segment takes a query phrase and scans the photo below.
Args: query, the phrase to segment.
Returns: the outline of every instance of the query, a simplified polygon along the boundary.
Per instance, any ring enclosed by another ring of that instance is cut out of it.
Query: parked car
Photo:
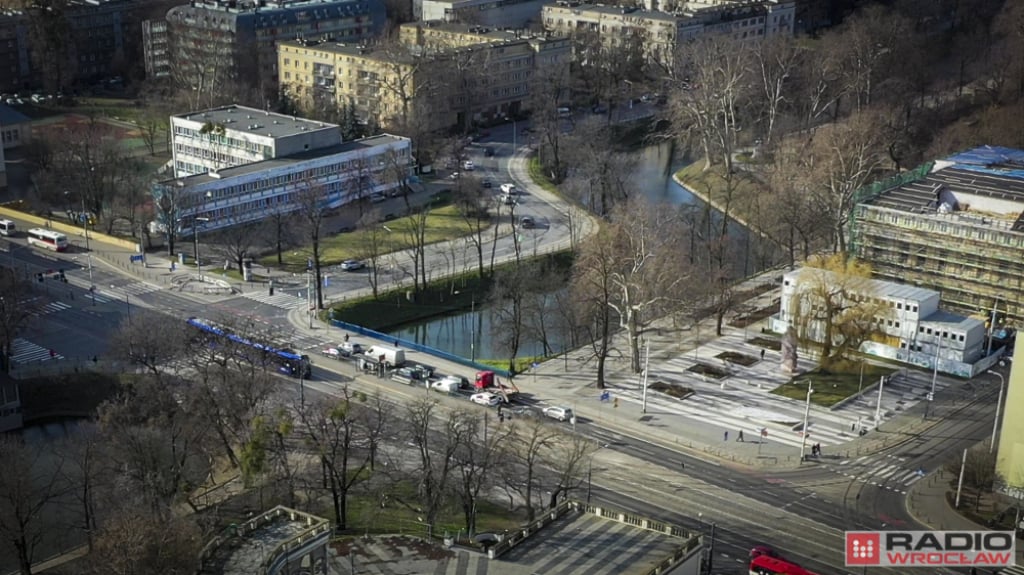
[[[493,147],[486,147],[485,150],[485,157],[492,157],[495,155],[495,151]]]
[[[365,268],[365,263],[359,260],[350,259],[343,261],[341,265],[341,269],[345,271],[356,271]]]
[[[572,409],[567,407],[551,406],[543,409],[542,411],[544,415],[562,422],[572,420],[574,416]]]
[[[383,202],[387,200],[387,198],[384,193],[380,192],[376,192],[371,195],[371,203],[378,203]]]
[[[446,378],[429,383],[430,388],[439,392],[452,394],[457,392],[460,386],[457,381],[452,381]]]
[[[445,383],[449,384],[453,384],[459,389],[469,389],[471,385],[468,379],[460,376],[451,375],[447,375],[435,383],[447,382]]]
[[[513,195],[518,194],[514,183],[505,183],[500,186],[500,189],[503,194]]]
[[[502,401],[498,395],[487,392],[474,394],[470,397],[470,401],[482,405],[493,407],[499,405]]]
[[[452,172],[449,177],[450,179],[455,180],[459,179],[461,175],[460,174],[460,173],[456,171],[457,172]]]
[[[482,187],[488,189],[489,189],[493,187],[493,183],[490,179],[484,178],[481,182]]]
[[[520,220],[520,227],[524,229],[531,229],[535,228],[535,222],[533,218],[529,216],[523,216]]]
[[[474,171],[475,167],[474,163],[470,160],[466,160],[463,164],[463,170],[466,171]]]
[[[338,347],[339,350],[344,353],[350,355],[355,355],[363,353],[364,349],[361,344],[354,342],[342,342]]]

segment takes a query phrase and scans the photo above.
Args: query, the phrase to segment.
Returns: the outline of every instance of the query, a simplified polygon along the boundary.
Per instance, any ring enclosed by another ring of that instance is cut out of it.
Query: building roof
[[[425,30],[433,30],[479,37],[481,42],[491,42],[496,41],[509,42],[525,40],[550,40],[551,38],[534,34],[527,30],[513,29],[505,29],[454,22],[449,22],[434,20],[403,24],[402,28],[419,28]]]
[[[629,7],[622,7],[599,4],[593,4],[561,1],[553,4],[546,5],[545,8],[569,8],[575,11],[601,15],[610,15],[623,16],[627,15],[634,18],[640,18],[670,22],[675,22],[679,21],[681,17],[669,13],[654,11],[648,11],[637,8]]]
[[[11,107],[4,104],[0,104],[0,126],[12,126],[31,122],[30,118],[19,112]]]
[[[860,293],[867,294],[880,298],[900,299],[908,301],[924,301],[940,294],[937,291],[925,288],[894,282],[865,278],[853,278],[846,282]],[[785,278],[793,280],[799,278],[801,274],[811,273],[818,274],[825,274],[829,276],[838,276],[833,271],[806,266],[783,274]]]
[[[942,310],[937,311],[919,320],[919,324],[923,325],[925,324],[940,325],[947,329],[957,329],[965,332],[979,327],[984,328],[984,322],[976,318],[964,316],[946,311]]]
[[[934,213],[939,211],[941,205],[940,196],[945,192],[985,197],[1020,204],[1019,209],[1012,214],[1017,217],[1024,208],[1024,151],[998,147],[983,146],[954,155],[937,162],[931,173],[923,178],[887,190],[867,202],[872,205],[915,213]],[[1015,225],[1014,230],[1022,231]]]
[[[297,547],[310,540],[320,539],[326,542],[331,530],[329,520],[284,507],[278,506],[235,527],[231,537],[218,537],[204,549],[201,573],[218,573],[224,575],[247,575],[266,572],[265,567],[275,561],[275,553],[287,551],[289,545]]]
[[[295,117],[237,105],[231,105],[222,107],[176,115],[173,117],[203,123],[211,123],[217,125],[223,125],[227,130],[255,132],[275,139],[320,130],[338,129],[339,125]]]
[[[192,175],[184,178],[171,178],[160,183],[168,185],[180,180],[182,187],[196,186],[214,181],[218,181],[287,166],[309,160],[361,150],[369,150],[375,147],[406,141],[406,138],[385,134],[345,142],[338,145],[306,151],[291,156],[275,158],[222,169],[213,174],[209,173]]]

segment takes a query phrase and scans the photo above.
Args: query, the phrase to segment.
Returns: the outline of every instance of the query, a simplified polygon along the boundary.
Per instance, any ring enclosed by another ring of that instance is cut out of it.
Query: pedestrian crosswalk
[[[71,308],[73,306],[57,301],[49,302],[43,304],[36,304],[39,305],[32,313],[32,315],[39,316],[55,313]]]
[[[836,464],[825,465],[831,470],[847,478],[905,495],[907,489],[926,474],[926,470],[909,465],[907,458],[895,455],[885,454],[874,454],[843,460]]]
[[[290,294],[281,292],[271,295],[264,291],[250,292],[242,294],[245,298],[276,307],[284,309],[294,309],[301,308],[306,304],[306,300]]]
[[[137,296],[161,290],[162,289],[158,286],[144,282],[132,282],[132,283],[120,285],[112,285],[107,289],[100,291],[100,294],[116,299],[124,299],[124,295]]]
[[[65,359],[62,355],[47,348],[43,347],[24,339],[17,338],[13,340],[11,347],[11,362],[16,363],[40,362],[55,359]]]

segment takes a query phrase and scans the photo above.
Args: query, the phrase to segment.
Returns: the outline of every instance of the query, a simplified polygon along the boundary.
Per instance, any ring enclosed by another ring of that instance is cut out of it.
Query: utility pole
[[[649,366],[649,351],[650,343],[649,339],[646,343],[646,348],[645,363],[642,384],[642,413],[646,414],[647,402],[647,386]]]
[[[706,557],[706,575],[712,575],[714,551],[716,523],[712,523],[710,531],[709,545]]]
[[[1000,409],[1002,404],[1002,400],[1004,392],[1005,382],[1003,375],[995,371],[989,370],[989,373],[996,376],[1000,379],[1000,388],[997,402],[992,434],[990,442],[990,448],[989,452],[992,453],[994,450],[995,441],[998,430],[998,424],[1000,416]]]
[[[800,464],[804,461],[805,457],[806,441],[808,434],[809,413],[811,396],[813,394],[812,381],[808,379],[808,386],[806,398],[805,412],[803,421],[801,446],[800,453]]]
[[[968,450],[965,448],[963,452],[962,462],[959,475],[958,484],[956,495],[954,508],[958,510],[960,501],[965,469]]]
[[[886,376],[882,375],[880,378],[879,389],[877,401],[875,417],[874,416],[876,427],[880,424],[880,411],[885,381],[886,383]]]
[[[939,341],[936,350],[933,368],[933,374],[930,391],[927,397],[926,410],[925,409],[924,419],[927,419],[930,410],[930,406],[933,400],[937,381],[937,376],[940,359],[940,355],[942,347],[943,339],[940,334],[936,332],[939,337]]]
[[[307,313],[309,324],[309,328],[313,330],[313,315],[312,292],[311,286],[312,270],[307,270]]]

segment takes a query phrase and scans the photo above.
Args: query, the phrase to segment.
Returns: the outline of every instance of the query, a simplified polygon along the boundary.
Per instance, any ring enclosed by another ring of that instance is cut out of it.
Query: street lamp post
[[[208,222],[210,218],[198,217],[193,217],[193,224],[194,248],[194,257],[197,268],[197,274],[200,281],[204,280],[203,279],[201,271],[201,261],[199,255],[198,233],[199,229],[199,224]]]
[[[998,424],[1000,416],[1000,411],[1004,390],[1005,379],[1004,379],[1003,375],[995,371],[989,370],[988,373],[997,376],[1000,381],[1000,388],[996,408],[992,434],[990,444],[990,453],[994,451],[994,446],[998,429]]]
[[[96,306],[95,286],[93,276],[93,268],[91,260],[91,250],[88,229],[88,218],[86,210],[85,196],[81,193],[82,210],[79,216],[82,222],[86,246],[87,263],[90,283],[90,289],[92,305]],[[70,197],[70,191],[64,191],[66,197]]]
[[[801,446],[800,453],[800,462],[802,463],[805,457],[806,441],[808,434],[809,415],[811,395],[813,394],[812,381],[808,379],[808,387],[806,397],[805,413],[803,421]]]

